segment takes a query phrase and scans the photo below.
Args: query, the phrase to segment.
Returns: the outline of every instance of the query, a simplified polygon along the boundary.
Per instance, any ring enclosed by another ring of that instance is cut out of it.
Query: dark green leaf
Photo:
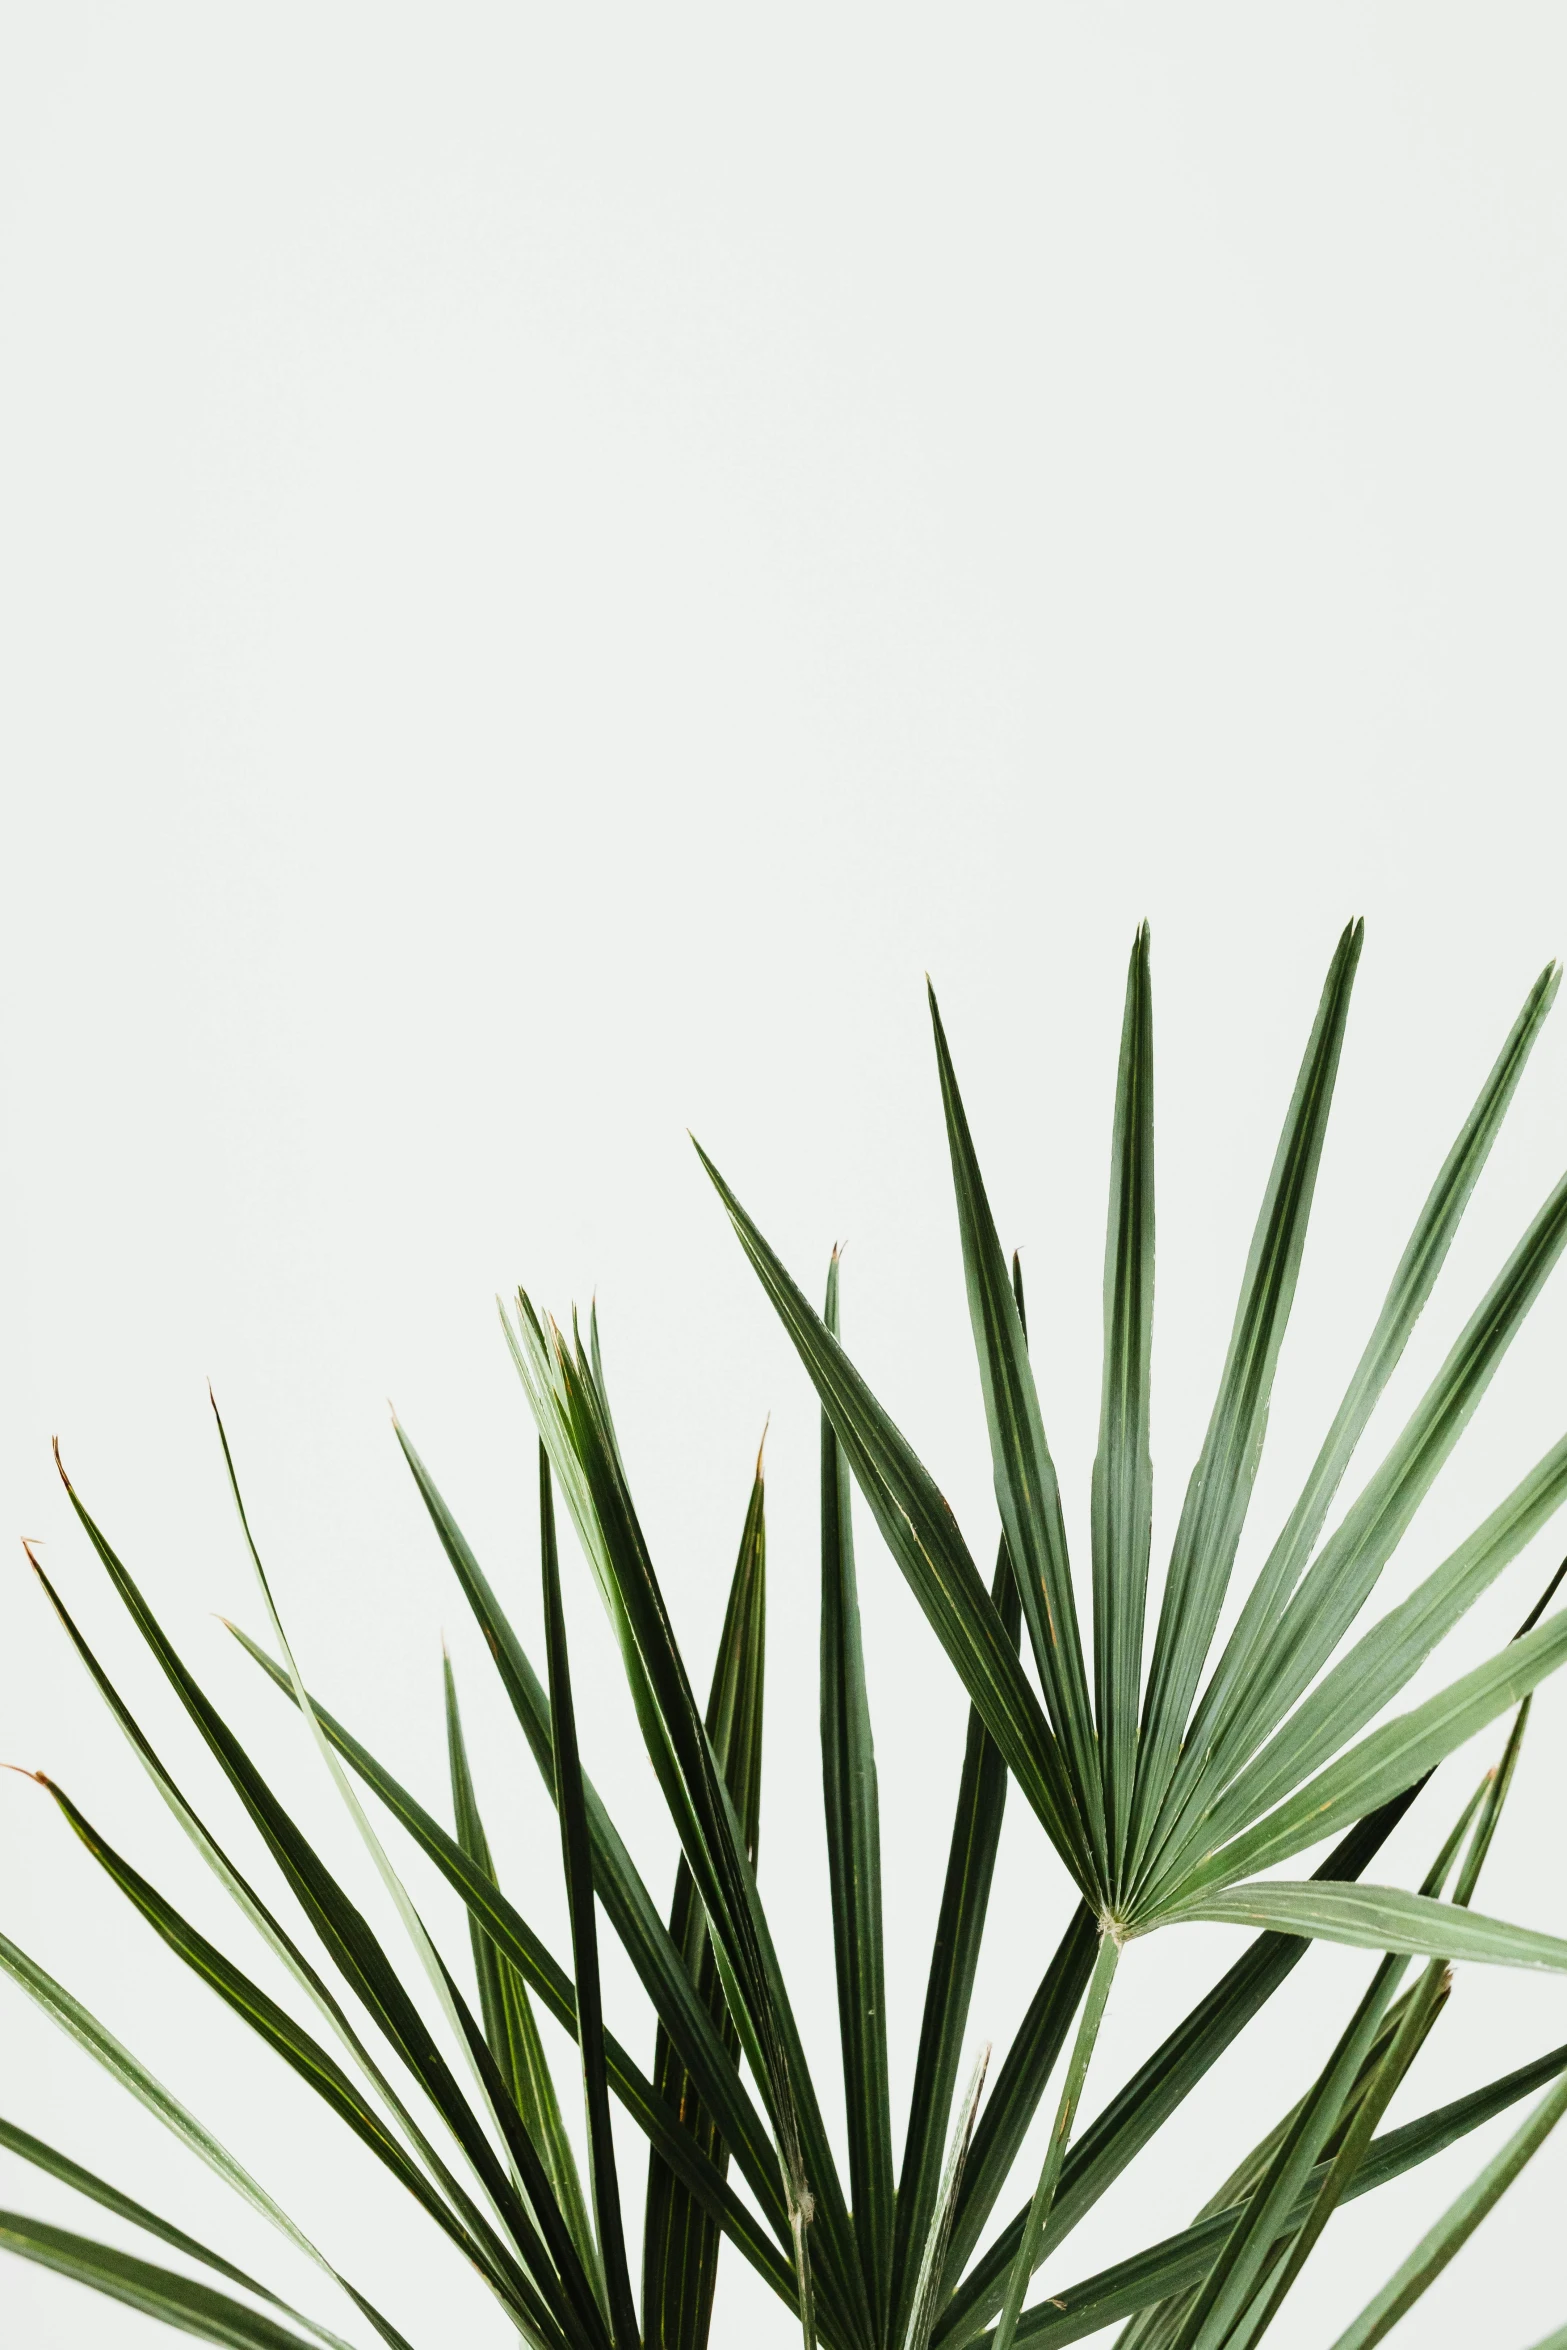
[[[907,2330],[917,2265],[936,2209],[943,2158],[942,2129],[953,2099],[1004,1813],[1008,1776],[1005,1761],[976,1709],[971,1707],[962,1773],[923,2012],[896,2208],[894,2320],[890,2338],[901,2345]],[[1006,2067],[965,2165],[947,2264],[962,2270],[1012,2159],[992,2183],[979,2158],[1004,2083]],[[1019,1633],[1021,1602],[1003,1539],[991,1593],[1014,1643]]]
[[[485,2035],[509,2098],[541,2160],[551,2197],[568,2231],[578,2259],[604,2309],[603,2283],[591,2220],[524,1978],[497,1946],[476,1914],[469,1912],[470,1939]],[[450,1659],[442,1657],[450,1777],[458,1841],[470,1861],[493,1885],[496,1875],[473,1784]]]
[[[697,1997],[683,1959],[589,1777],[584,1774],[584,1798],[593,1853],[595,1889],[661,2020],[670,2032],[755,2196],[783,2239],[787,2237],[787,2218],[767,2129],[746,2091],[705,2004]],[[396,1436],[443,1548],[474,1613],[516,1717],[552,1798],[554,1789],[550,1708],[545,1690],[450,1509],[400,1423]],[[394,1809],[410,1801],[355,1741],[350,1757]],[[416,1836],[424,1836],[411,1813],[405,1815]]]
[[[1486,1784],[1480,1818],[1465,1857],[1453,1898],[1457,1906],[1468,1907],[1489,1850],[1511,1787],[1532,1706],[1532,1698],[1526,1698],[1518,1710],[1501,1762]]]
[[[1094,1868],[1061,1753],[954,1519],[936,1485],[698,1145],[699,1154],[745,1250],[791,1338],[886,1543],[1025,1796],[1085,1896],[1095,1887]]]
[[[1327,2062],[1282,2133],[1266,2167],[1240,2211],[1176,2336],[1176,2350],[1217,2350],[1250,2307],[1264,2281],[1275,2246],[1290,2232],[1291,2221],[1343,2112],[1347,2098],[1370,2055],[1407,1960],[1384,1958]]]
[[[934,992],[928,990],[960,1227],[967,1293],[990,1438],[994,1485],[1040,1681],[1101,1881],[1107,1882],[1103,1791],[1056,1473],[1047,1445],[1028,1349],[987,1198]]]
[[[341,2337],[289,2306],[266,2286],[188,2234],[71,2159],[19,2127],[0,2118],[0,2149],[8,2151],[234,2284],[265,2301],[334,2350],[348,2350]],[[387,2331],[383,2337],[390,2341],[401,2339]]]
[[[1251,2305],[1236,2330],[1251,2350],[1273,2317],[1359,2166],[1382,2115],[1446,1999],[1450,1981],[1446,1968],[1429,1966],[1413,1991],[1387,2008],[1337,2118],[1321,2141],[1320,2152],[1326,2168],[1305,2225],[1293,2238],[1279,2236],[1264,2244]],[[1308,2108],[1303,2100],[1292,2108],[1195,2215],[1200,2220],[1229,2205],[1242,2208],[1241,2228],[1257,2216],[1256,2197],[1292,2132],[1298,2132]],[[1117,2344],[1117,2350],[1172,2350],[1206,2286],[1200,2285],[1140,2313]],[[1421,1892],[1440,1895],[1491,1784],[1489,1776],[1470,1798],[1427,1873]],[[1311,2095],[1319,2100],[1328,2076],[1322,2075]],[[1269,2269],[1278,2269],[1277,2282],[1268,2283]]]
[[[754,2075],[765,2094],[789,2204],[806,2337],[814,2339],[805,2227],[813,2226],[811,2259],[848,2320],[834,2328],[859,2343],[869,2339],[870,2317],[845,2200],[756,1884],[617,1455],[604,1429],[590,1368],[579,1346],[570,1349],[553,1325],[547,1335],[525,1296],[519,1296],[515,1353],[542,1438],[564,1469],[561,1484],[609,1606],[648,1752],[707,1913],[725,1994]]]
[[[759,1456],[731,1585],[705,1717],[715,1755],[742,1826],[748,1857],[755,1866],[759,1840],[766,1607],[764,1486]],[[715,2221],[656,2151],[650,2152],[643,2254],[643,2321],[648,2350],[705,2350],[710,2328],[719,2243]],[[738,2052],[739,2036],[728,2012],[705,1919],[687,1862],[679,1862],[669,1928],[698,1994],[706,2004],[730,2054]],[[660,2024],[655,2051],[655,2080],[675,2126],[691,2136],[721,2173],[729,2153],[667,2031]]]
[[[327,1870],[179,1658],[133,1580],[66,1479],[72,1505],[127,1611],[253,1820],[336,1965],[432,2099],[498,2210],[510,2210],[524,2229],[530,2226],[507,2174],[414,2003],[364,1917]],[[443,2171],[441,2183],[473,2233],[477,2215]],[[442,2204],[442,2225],[451,2223],[451,2212]],[[396,2149],[400,2162],[408,2163],[400,2145]]]
[[[61,1624],[138,1760],[205,1862],[329,2024],[362,2077],[382,2099],[455,2209],[466,2208],[461,2190],[366,2047],[328,1985],[218,1843],[165,1768],[29,1548],[30,1563]],[[400,2341],[386,2320],[172,2099],[146,2079],[124,2049],[82,2012],[62,1989],[37,1970],[29,1981],[24,1965],[19,1978],[84,2045],[224,2177],[288,2234],[349,2296],[388,2343]]]
[[[284,2010],[193,1926],[102,1838],[60,1788],[39,1773],[39,1782],[47,1789],[89,1853],[176,1955],[294,2071],[398,2180],[442,2230],[467,2254],[518,2320],[542,2341],[557,2345],[568,2338],[546,2308],[528,2275],[471,2202],[459,2218],[436,2192],[335,2060]],[[508,2211],[508,2224],[534,2276],[548,2272],[526,2213],[491,2153],[485,2185],[499,2208]]]
[[[559,1576],[549,1464],[542,1442],[539,1449],[542,1570],[557,1804],[574,1960],[578,2030],[588,2134],[590,2180],[599,2254],[616,2350],[636,2350],[640,2337],[627,2260],[609,2106],[592,1869],[571,1687],[569,1657]]]
[[[127,2253],[21,2214],[0,2210],[0,2247],[90,2287],[175,2329],[230,2350],[312,2350],[308,2338],[214,2289]]]
[[[850,1477],[829,1420],[823,1415],[821,1441],[820,1738],[840,2030],[844,2072],[851,2200],[865,2281],[878,2335],[885,2334],[890,2316],[894,2196],[882,1924],[879,1801],[873,1736],[867,1696],[852,1534]],[[823,1319],[830,1334],[839,1336],[839,1257],[833,1251]]]
[[[948,2261],[949,2278],[960,2276],[1013,2166],[1089,1984],[1099,1946],[1098,1922],[1081,1903],[1076,1909],[1008,2051],[971,2149]]]
[[[318,1701],[315,1714],[332,1743],[408,1831],[551,2014],[575,2038],[575,1994],[571,1979],[493,1882],[476,1869],[452,1837],[351,1733]],[[606,2058],[612,2084],[626,2109],[669,2164],[719,2218],[727,2233],[786,2302],[793,2297],[790,2271],[758,2223],[686,2133],[673,2126],[660,2096],[620,2044],[606,2033]],[[293,1697],[286,1675],[247,1634],[230,1624],[229,1629],[284,1694]],[[776,2194],[776,2176],[770,2163],[765,2176]]]
[[[940,2301],[942,2279],[947,2262],[950,2233],[975,2117],[990,2055],[988,2043],[981,2051],[953,2127],[952,2136],[915,2277],[908,2325],[901,2338],[904,2350],[927,2350]]]

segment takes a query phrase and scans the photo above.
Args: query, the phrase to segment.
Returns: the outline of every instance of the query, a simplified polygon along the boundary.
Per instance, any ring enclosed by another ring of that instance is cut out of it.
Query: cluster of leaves
[[[401,1428],[401,1448],[558,1816],[571,1964],[554,1956],[498,1883],[446,1664],[450,1830],[304,1687],[255,1547],[220,1421],[218,1431],[271,1636],[235,1635],[303,1718],[398,1915],[418,1968],[400,1969],[202,1688],[69,1481],[70,1499],[97,1560],[283,1878],[291,1925],[242,1871],[174,1780],[43,1570],[58,1620],[159,1793],[315,2017],[307,2029],[104,1839],[59,1785],[40,1777],[83,1845],[167,1947],[304,2080],[478,2271],[516,2333],[539,2350],[705,2350],[720,2246],[727,2238],[826,2350],[1044,2349],[1123,2323],[1122,2350],[1239,2350],[1260,2340],[1340,2202],[1374,2190],[1539,2091],[1523,2123],[1336,2346],[1369,2350],[1426,2289],[1567,2110],[1567,2045],[1395,2129],[1378,2126],[1443,2009],[1455,1961],[1567,1970],[1567,1942],[1476,1913],[1472,1896],[1512,1781],[1533,1689],[1567,1657],[1567,1614],[1536,1606],[1511,1644],[1403,1715],[1383,1718],[1422,1663],[1567,1495],[1566,1438],[1399,1605],[1354,1635],[1380,1577],[1567,1240],[1567,1178],[1549,1195],[1387,1452],[1325,1538],[1334,1498],[1433,1285],[1557,987],[1554,967],[1535,984],[1433,1185],[1301,1494],[1215,1654],[1295,1288],[1361,943],[1354,925],[1334,953],[1255,1227],[1221,1380],[1148,1635],[1152,1484],[1148,1437],[1154,1254],[1152,1017],[1147,930],[1131,953],[1113,1127],[1099,1448],[1092,1477],[1091,1671],[1027,1341],[1021,1280],[1002,1254],[939,1013],[931,1012],[1002,1535],[988,1584],[934,1481],[856,1370],[839,1337],[837,1256],[818,1316],[710,1160],[703,1162],[821,1401],[821,1749],[847,2133],[839,2166],[758,1887],[766,1600],[764,1486],[758,1460],[706,1707],[692,1685],[637,1514],[606,1391],[596,1321],[567,1335],[520,1294],[502,1322],[538,1431],[544,1672],[536,1670],[442,1494]],[[877,1781],[850,1522],[855,1486],[968,1694],[969,1723],[901,2156],[890,2109]],[[1237,2167],[1186,2229],[1026,2308],[1029,2282],[1288,1977],[1314,1936],[1378,1954],[1368,1987],[1306,2096]],[[196,2276],[15,2213],[0,2213],[0,2244],[201,2337],[242,2350],[301,2350],[339,2337],[68,2155],[0,2120],[0,2143],[182,2255]],[[583,1767],[555,1535],[559,1495],[610,1618],[639,1728],[683,1855],[667,1912],[658,1907]],[[1073,1915],[984,2097],[985,2058],[959,2083],[1004,1808],[1014,1781],[1077,1891]],[[1260,1929],[1241,1957],[1075,2140],[1075,2113],[1124,1942],[1196,1918]],[[0,1967],[219,2176],[321,2266],[383,2343],[405,2339],[196,2118],[73,1995],[2,1935]],[[1415,1892],[1364,1882],[1369,1865],[1443,1758],[1511,1711],[1511,1734]],[[366,1789],[463,1902],[470,1926],[471,1997],[425,1927],[360,1796]],[[648,2072],[607,2028],[600,1988],[600,1914],[629,1958],[659,2019]],[[633,2288],[610,2101],[648,2138],[641,2292]],[[539,2034],[540,2007],[577,2043],[587,2153],[583,2177]],[[1059,2064],[1055,2119],[1030,2201],[998,2222],[996,2210]],[[1339,1836],[1307,1879],[1261,1874]]]

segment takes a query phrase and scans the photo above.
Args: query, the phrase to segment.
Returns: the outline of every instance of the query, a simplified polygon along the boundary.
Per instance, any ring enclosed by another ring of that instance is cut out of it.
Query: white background
[[[693,1671],[705,1681],[757,1439],[770,1412],[770,1722],[761,1876],[830,2108],[840,2095],[815,1747],[814,1415],[803,1380],[684,1140],[689,1125],[813,1289],[846,1238],[845,1319],[867,1373],[939,1475],[981,1558],[995,1523],[923,1002],[937,977],[994,1198],[1030,1280],[1035,1355],[1080,1562],[1097,1399],[1104,1172],[1123,959],[1137,920],[1155,935],[1161,1263],[1156,1357],[1157,1546],[1167,1547],[1321,973],[1343,920],[1363,913],[1367,945],[1273,1434],[1243,1555],[1254,1565],[1332,1409],[1428,1182],[1533,974],[1566,940],[1567,32],[1559,10],[1448,7],[759,11],[12,8],[0,72],[6,1539],[28,1534],[170,1760],[207,1794],[212,1778],[72,1526],[48,1456],[56,1430],[89,1505],[326,1850],[365,1881],[298,1730],[210,1619],[257,1620],[210,1428],[214,1380],[307,1674],[439,1808],[439,1632],[452,1636],[491,1827],[512,1892],[561,1948],[554,1827],[389,1435],[390,1394],[535,1645],[531,1437],[491,1302],[519,1279],[558,1311],[597,1289],[618,1420]],[[97,1878],[40,1789],[0,1784],[0,1923],[99,2010],[427,2347],[507,2332],[466,2274]],[[912,1601],[860,1524],[881,1774],[900,2134],[964,1709]],[[1369,1962],[1320,1952],[1063,2251],[1058,2286],[1183,2223],[1330,2044]],[[153,1799],[66,1651],[18,1549],[0,1574],[0,1759],[46,1768],[239,1955],[246,1937]],[[0,1992],[0,2105],[335,2317],[327,2289],[7,1987]],[[1387,1437],[1567,1156],[1567,1013],[1548,1032],[1373,1442]],[[1567,2145],[1549,2149],[1414,2319],[1410,2334],[1532,2343],[1564,2314],[1558,2260]],[[1561,1275],[1389,1573],[1406,1588],[1564,1426]],[[1508,2124],[1336,2221],[1276,2338],[1326,2345]],[[1470,1972],[1399,2113],[1448,2097],[1567,2036],[1567,1988]],[[1015,1803],[970,2036],[1004,2043],[1069,1909],[1060,1868]],[[596,1602],[571,1560],[587,1757],[663,1902],[674,1868]],[[1484,1902],[1567,1932],[1561,1693],[1547,1693]],[[1087,2105],[1093,2109],[1239,1948],[1217,1928],[1139,1944],[1122,1972]],[[5,2339],[29,2350],[155,2339],[150,2323],[14,2262],[0,2281]],[[1507,1636],[1560,1544],[1543,1537],[1451,1644],[1456,1671]],[[1412,1883],[1497,1738],[1444,1772],[1388,1854]],[[731,2253],[714,2341],[795,2337]],[[113,2234],[7,2161],[0,2200]],[[613,2019],[650,2054],[651,2024],[624,1967],[610,1964]],[[414,1867],[435,1927],[461,1957],[460,1918]],[[642,2157],[622,2138],[626,2204],[641,2210]]]

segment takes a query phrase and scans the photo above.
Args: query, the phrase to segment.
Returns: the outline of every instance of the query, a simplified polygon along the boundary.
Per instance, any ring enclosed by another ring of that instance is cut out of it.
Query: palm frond
[[[929,1007],[999,1533],[988,1585],[939,1487],[841,1343],[837,1253],[818,1315],[709,1158],[702,1164],[811,1384],[820,1413],[820,1754],[845,2124],[840,2157],[759,1884],[767,1518],[758,1458],[706,1704],[699,1706],[636,1504],[607,1390],[597,1309],[560,1327],[521,1291],[500,1318],[538,1435],[545,1672],[536,1668],[444,1497],[400,1425],[397,1442],[555,1812],[572,1958],[562,1965],[499,1882],[448,1658],[442,1670],[450,1828],[306,1687],[257,1547],[222,1420],[218,1440],[271,1639],[236,1636],[307,1730],[399,1925],[387,1944],[196,1678],[68,1479],[69,1504],[114,1594],[287,1889],[286,1918],[177,1782],[49,1577],[40,1588],[133,1755],[252,1935],[282,1968],[297,2015],[102,1833],[52,1774],[35,1774],[108,1886],[374,2162],[489,2289],[508,2328],[535,2350],[708,2350],[722,2244],[732,2242],[800,2326],[807,2350],[1022,2350],[1126,2323],[1119,2350],[1255,2350],[1343,2209],[1532,2095],[1540,2102],[1346,2333],[1337,2350],[1369,2350],[1436,2279],[1567,2110],[1567,2044],[1391,2132],[1381,2127],[1467,1964],[1567,1971],[1567,1941],[1473,1906],[1516,1772],[1533,1695],[1567,1660],[1567,1612],[1548,1613],[1567,1561],[1510,1644],[1396,1714],[1412,1678],[1567,1501],[1567,1437],[1369,1629],[1360,1618],[1567,1245],[1567,1177],[1551,1191],[1400,1430],[1328,1533],[1329,1514],[1435,1283],[1558,988],[1554,965],[1536,980],[1431,1187],[1308,1476],[1218,1648],[1297,1287],[1362,942],[1354,922],[1333,953],[1250,1243],[1224,1365],[1150,1625],[1154,1129],[1151,943],[1142,925],[1127,965],[1111,1140],[1097,1446],[1090,1495],[1089,1656],[1014,1256],[1009,1271],[935,993]],[[904,1951],[883,1924],[881,1813],[853,1522],[854,1486],[968,1700],[967,1731],[899,2166],[894,2163],[889,2028]],[[1029,2306],[1035,2276],[1235,2043],[1317,1938],[1369,1951],[1371,1976],[1305,2094],[1238,2158],[1187,2228]],[[19,2122],[0,2121],[0,2147],[203,2272],[194,2278],[23,2215],[0,2214],[0,2246],[194,2335],[245,2350],[349,2350],[319,2319]],[[666,1917],[592,1782],[580,1748],[556,1498],[608,1615],[637,1728],[680,1851]],[[1197,1919],[1253,1928],[1258,1937],[1076,2136],[1076,2117],[1123,1944]],[[398,2328],[87,2008],[1,1934],[0,1970],[349,2300],[348,2324],[409,2350]],[[982,2109],[983,2061],[958,2095],[1010,1778],[1046,1839],[1016,1863],[1031,1900],[1059,1865],[1064,1904]],[[1447,1757],[1511,1710],[1507,1749],[1453,1825],[1419,1888],[1366,1881],[1395,1828]],[[655,2015],[652,2078],[612,2029],[600,1963],[600,1911]],[[454,1970],[409,1894],[394,1847],[399,1831],[463,1905],[468,1954]],[[611,2098],[649,2144],[638,2312]],[[581,2178],[534,2005],[575,2043],[589,2154]],[[1030,2128],[1050,2097],[1056,2112],[1029,2202],[996,2222]],[[1338,1836],[1309,1878],[1274,1872]]]

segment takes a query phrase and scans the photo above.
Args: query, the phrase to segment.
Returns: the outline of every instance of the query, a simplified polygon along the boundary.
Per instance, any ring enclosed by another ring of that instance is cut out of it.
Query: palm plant
[[[221,1420],[217,1427],[270,1637],[235,1636],[301,1715],[397,1912],[416,1966],[400,1968],[206,1694],[68,1479],[72,1507],[111,1585],[244,1809],[287,1893],[263,1895],[179,1787],[35,1558],[60,1623],[154,1785],[316,2020],[308,2028],[197,1928],[40,1773],[82,1843],[148,1925],[325,2103],[478,2271],[513,2330],[540,2350],[704,2350],[720,2246],[729,2240],[825,2350],[1045,2349],[1121,2323],[1123,2350],[1238,2350],[1261,2339],[1340,2202],[1377,2189],[1538,2091],[1526,2120],[1343,2336],[1337,2350],[1366,2350],[1413,2306],[1567,2108],[1567,2044],[1395,2129],[1378,2127],[1444,2007],[1455,1962],[1567,1969],[1567,1942],[1475,1912],[1474,1890],[1514,1778],[1533,1689],[1567,1657],[1567,1613],[1546,1614],[1560,1572],[1509,1645],[1406,1713],[1383,1718],[1421,1664],[1567,1495],[1566,1438],[1402,1602],[1354,1636],[1380,1577],[1567,1240],[1567,1178],[1549,1195],[1387,1452],[1328,1534],[1334,1498],[1432,1288],[1556,990],[1554,966],[1535,983],[1435,1181],[1297,1502],[1218,1644],[1296,1282],[1362,936],[1352,925],[1334,953],[1257,1220],[1222,1376],[1148,1635],[1152,1484],[1148,1441],[1154,1253],[1152,1018],[1147,929],[1130,956],[1112,1142],[1100,1428],[1091,1504],[1091,1669],[1027,1344],[1021,1277],[1003,1255],[934,996],[931,1011],[1001,1532],[988,1585],[940,1492],[841,1344],[836,1254],[818,1316],[711,1161],[702,1161],[821,1401],[821,1749],[846,2125],[840,2166],[758,1887],[766,1600],[764,1480],[757,1462],[707,1703],[699,1704],[637,1515],[605,1385],[596,1318],[563,1331],[520,1293],[502,1323],[538,1431],[542,1677],[407,1433],[399,1445],[558,1815],[571,1964],[553,1954],[498,1883],[447,1662],[450,1829],[304,1686],[255,1547]],[[969,1726],[901,2156],[890,2107],[876,1767],[861,1639],[851,1493],[855,1486],[968,1694]],[[1312,2085],[1178,2233],[1025,2307],[1030,2281],[1289,1976],[1313,1937],[1375,1953],[1369,1983]],[[340,2339],[188,2233],[9,2121],[0,2143],[180,2253],[194,2275],[15,2213],[0,2214],[0,2243],[212,2342],[269,2350]],[[559,1494],[609,1616],[641,1735],[682,1852],[667,1913],[658,1906],[585,1771],[573,1703],[555,1519]],[[1004,1806],[1014,1780],[1076,1891],[1076,1908],[984,2096],[985,2056],[959,2087]],[[1124,1943],[1193,1919],[1257,1928],[1245,1952],[1081,2134],[1075,2116]],[[405,2350],[404,2336],[143,2064],[22,1950],[0,1936],[0,1965],[169,2129],[322,2268],[380,2340]],[[1511,1711],[1506,1744],[1411,1893],[1364,1875],[1443,1759]],[[359,1794],[364,1788],[457,1894],[470,1920],[469,1987],[426,1929]],[[599,1913],[625,1951],[659,2019],[648,2072],[609,2030],[600,1989]],[[647,2136],[641,2289],[634,2291],[610,2100]],[[539,2034],[539,2007],[577,2042],[587,2161],[583,2177]],[[998,2223],[996,2211],[1059,2064],[1055,2117],[1029,2201]],[[1337,1837],[1310,1877],[1264,1874]]]

